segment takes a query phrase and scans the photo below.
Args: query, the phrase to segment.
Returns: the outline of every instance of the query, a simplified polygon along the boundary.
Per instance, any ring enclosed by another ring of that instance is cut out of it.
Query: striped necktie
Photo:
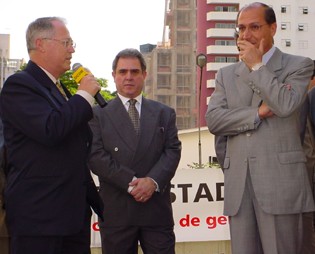
[[[68,99],[64,90],[59,80],[57,80],[56,83],[56,85],[58,89],[62,95],[67,101]]]
[[[130,99],[129,102],[130,106],[129,104],[128,112],[131,120],[133,124],[137,135],[139,135],[140,131],[140,124],[139,113],[135,106],[137,100],[133,99]]]

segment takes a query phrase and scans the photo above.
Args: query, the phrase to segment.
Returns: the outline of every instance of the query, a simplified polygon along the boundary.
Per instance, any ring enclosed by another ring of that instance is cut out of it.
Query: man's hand
[[[272,117],[274,114],[264,102],[263,102],[259,108],[258,110],[258,114],[260,118],[260,119],[264,119],[270,117]]]
[[[262,57],[264,53],[264,39],[262,39],[259,44],[259,46],[258,48],[253,44],[250,42],[246,40],[239,40],[237,41],[237,45],[240,51],[239,52],[239,57],[247,66],[250,69],[257,64],[262,62]]]
[[[151,178],[147,177],[143,178],[138,178],[129,183],[129,186],[134,186],[134,187],[130,193],[134,198],[137,202],[145,202],[149,200],[152,196],[155,191],[156,187],[155,183],[154,182]]]
[[[95,77],[91,74],[89,74],[82,78],[81,82],[80,80],[80,85],[78,86],[78,90],[83,90],[87,92],[92,96],[94,97],[98,91],[100,91],[101,88]]]

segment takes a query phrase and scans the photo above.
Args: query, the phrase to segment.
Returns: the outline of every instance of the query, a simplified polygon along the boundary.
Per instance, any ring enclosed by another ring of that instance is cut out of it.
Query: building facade
[[[150,53],[144,52],[148,67],[148,76],[146,80],[144,94],[149,98],[159,101],[172,107],[176,110],[177,116],[177,127],[180,129],[187,129],[196,127],[197,118],[196,91],[196,65],[195,61],[196,53],[196,5],[195,0],[166,0],[164,32],[162,42],[157,45]]]
[[[4,81],[11,75],[20,69],[21,65],[24,63],[24,59],[10,59],[10,35],[8,34],[0,34],[0,90],[2,89]]]

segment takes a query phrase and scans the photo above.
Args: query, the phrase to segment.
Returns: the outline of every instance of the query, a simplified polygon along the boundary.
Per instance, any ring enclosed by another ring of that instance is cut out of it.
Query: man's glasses
[[[261,27],[269,24],[265,24],[259,25],[261,24],[257,24],[253,23],[255,24],[251,24],[247,27],[243,25],[236,26],[235,29],[235,30],[237,34],[241,34],[245,32],[247,28],[251,33],[255,33],[259,31],[260,31]]]
[[[51,40],[56,41],[62,44],[65,48],[69,48],[70,46],[74,48],[76,47],[76,43],[74,43],[72,39],[66,39],[62,40],[51,38],[43,38],[41,39],[47,40]]]

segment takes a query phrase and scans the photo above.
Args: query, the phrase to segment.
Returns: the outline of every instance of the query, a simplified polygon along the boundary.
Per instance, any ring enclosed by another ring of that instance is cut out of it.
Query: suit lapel
[[[65,98],[61,95],[56,86],[53,82],[46,74],[42,69],[33,62],[29,61],[27,66],[25,70],[34,80],[38,83],[33,85],[35,86],[44,88],[39,90],[47,89],[47,92],[52,96],[48,96],[49,101],[50,100],[54,99],[53,103],[55,106],[57,101],[60,106],[66,102]],[[45,94],[47,95],[46,91]]]
[[[150,146],[152,142],[152,140],[156,134],[156,131],[159,126],[161,126],[161,123],[159,123],[160,118],[159,116],[160,112],[153,106],[152,105],[149,100],[143,98],[142,101],[141,113],[140,122],[140,138],[136,153],[135,160],[139,160],[144,156],[145,156],[150,149]]]
[[[108,118],[110,119],[111,123],[115,130],[121,138],[128,146],[131,150],[135,151],[139,140],[134,130],[134,128],[127,112],[119,97],[117,97],[114,99],[106,106],[105,111],[107,115]]]
[[[277,47],[274,53],[267,63],[266,65],[268,68],[270,70],[274,72],[278,78],[280,74],[282,69],[282,53]]]
[[[245,85],[244,86],[244,81],[247,84],[251,81],[248,79],[250,72],[246,65],[242,62],[240,62],[236,68],[235,70],[236,78],[235,82],[238,93],[238,95],[242,103],[243,104],[247,106],[251,105],[252,103],[253,95],[253,91],[249,86]]]

